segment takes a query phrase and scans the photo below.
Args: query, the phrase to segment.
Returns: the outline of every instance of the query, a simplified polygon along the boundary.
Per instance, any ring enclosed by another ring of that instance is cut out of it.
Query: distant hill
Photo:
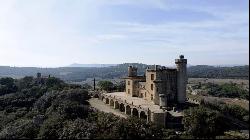
[[[199,65],[195,66],[192,66],[188,67],[188,75],[189,77],[198,78],[234,78],[245,79],[249,79],[249,65],[241,66],[233,66],[227,67],[217,66]]]
[[[82,64],[74,63],[68,66],[65,67],[105,67],[116,66],[119,64]]]
[[[104,67],[70,67],[50,68],[46,68],[24,67],[18,67],[0,66],[0,77],[7,77],[20,78],[26,76],[36,76],[36,73],[40,72],[43,75],[49,75],[54,76],[66,81],[72,81],[77,82],[84,81],[88,78],[98,77],[101,78],[108,79],[125,77],[127,74],[128,65],[132,65],[138,67],[138,75],[144,75],[146,67],[153,67],[153,65],[149,65],[138,63],[126,63],[120,64],[114,66]],[[249,79],[249,65],[244,66],[224,67],[219,67],[204,65],[198,65],[196,66],[189,66],[187,71],[188,73],[188,77],[195,78],[220,78],[229,79],[233,78],[242,79]]]

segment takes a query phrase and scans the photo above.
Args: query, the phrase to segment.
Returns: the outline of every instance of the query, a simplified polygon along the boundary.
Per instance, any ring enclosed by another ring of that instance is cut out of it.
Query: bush
[[[63,125],[64,121],[58,114],[54,113],[53,114],[48,117],[48,118],[43,124],[40,129],[39,133],[38,138],[43,139],[58,139],[60,136],[61,135],[64,124]]]
[[[183,119],[184,127],[188,134],[189,134],[195,137],[196,138],[215,138],[216,135],[223,134],[224,131],[226,127],[225,125],[223,116],[218,112],[214,111],[211,110],[201,106],[197,107],[196,107],[188,109],[184,111],[184,115]]]
[[[36,138],[38,133],[39,129],[36,125],[33,124],[31,120],[19,120],[12,123],[10,124],[6,127],[0,132],[0,139],[14,139],[27,138],[31,139]]]
[[[208,84],[204,84],[204,88],[208,90],[208,94],[212,95],[213,96],[221,97],[236,98],[240,98],[249,100],[249,91],[245,90],[246,89],[241,88],[235,83],[226,83],[221,85],[210,83],[206,83]]]
[[[97,130],[96,126],[91,123],[90,123],[83,119],[77,119],[73,121],[68,121],[64,127],[60,137],[60,139],[87,139],[91,138],[91,136],[94,132],[94,130]]]
[[[222,102],[214,102],[216,103],[207,102],[203,101],[202,103],[201,101],[201,105],[202,105],[211,109],[219,111],[225,115],[229,115],[242,121],[248,122],[249,121],[248,117],[249,119],[249,111],[242,107],[237,105],[234,105],[226,104]]]
[[[14,82],[14,79],[7,77],[5,78],[0,78],[0,95],[3,95],[16,92],[17,91],[17,87]]]
[[[90,136],[91,138],[102,139],[144,139],[146,138],[151,139],[155,138],[157,139],[164,138],[164,129],[160,128],[153,124],[148,123],[144,120],[139,119],[135,118],[131,118],[125,119],[117,117],[110,113],[95,112],[90,114],[89,113],[88,122],[94,123],[94,126],[96,126],[96,130],[95,128]]]
[[[109,92],[113,90],[114,86],[114,84],[112,82],[108,81],[99,81],[97,85],[98,85],[98,87],[102,90],[108,91]]]

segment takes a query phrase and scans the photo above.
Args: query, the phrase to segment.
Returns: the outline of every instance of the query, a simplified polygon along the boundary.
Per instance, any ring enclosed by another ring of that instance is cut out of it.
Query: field
[[[247,100],[236,98],[231,98],[217,97],[209,96],[195,95],[191,95],[189,94],[186,96],[192,99],[198,100],[200,101],[202,99],[209,101],[215,101],[215,100],[224,102],[228,104],[231,104],[238,105],[248,110],[249,110],[249,101]],[[208,83],[208,82],[216,84],[233,83],[235,83],[239,85],[243,85],[244,88],[248,90],[249,90],[249,80],[235,79],[217,79],[199,78],[189,78],[188,81],[188,85],[194,85],[199,83]]]
[[[230,82],[235,83],[239,85],[244,85],[245,90],[246,89],[249,89],[249,80],[241,79],[218,79],[202,78],[189,78],[188,80],[188,84],[198,84],[199,82],[202,83],[210,83],[208,82],[212,83],[217,84],[232,83]]]
[[[238,105],[248,110],[249,110],[249,102],[250,101],[236,98],[222,98],[210,96],[193,95],[192,95],[188,94],[187,97],[193,99],[200,101],[203,99],[203,100],[207,101],[211,101],[211,102],[215,101],[219,101],[223,102],[227,104]]]

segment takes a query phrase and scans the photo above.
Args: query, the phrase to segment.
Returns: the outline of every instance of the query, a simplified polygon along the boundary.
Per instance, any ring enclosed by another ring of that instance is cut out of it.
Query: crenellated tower
[[[184,55],[180,55],[179,59],[175,59],[175,63],[177,67],[177,102],[183,104],[181,103],[185,103],[186,99],[186,93],[187,77],[187,59],[184,59]]]

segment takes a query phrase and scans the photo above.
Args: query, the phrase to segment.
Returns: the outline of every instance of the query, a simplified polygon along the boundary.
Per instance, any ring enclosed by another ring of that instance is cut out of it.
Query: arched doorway
[[[114,106],[114,102],[112,98],[110,101],[110,106]]]
[[[129,105],[127,105],[126,108],[126,112],[124,112],[128,115],[131,115],[131,109]]]
[[[147,116],[145,112],[143,111],[141,111],[140,114],[140,118],[145,119],[147,119]]]
[[[108,104],[109,104],[109,98],[106,98],[106,99],[105,103]]]
[[[95,98],[99,98],[99,94],[94,94],[93,98],[94,97]]]
[[[119,105],[118,101],[115,101],[114,107],[115,109],[119,109]]]
[[[125,112],[125,105],[122,103],[121,103],[119,108],[121,112]]]
[[[135,108],[133,108],[132,113],[133,116],[138,117],[139,115],[137,114],[139,114],[137,109]]]

